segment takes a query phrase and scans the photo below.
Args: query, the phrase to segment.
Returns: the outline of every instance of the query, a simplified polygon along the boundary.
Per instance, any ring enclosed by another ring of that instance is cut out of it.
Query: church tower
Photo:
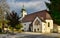
[[[24,8],[24,4],[23,7],[21,10],[21,16],[19,17],[25,17],[25,15],[27,15],[26,9]]]

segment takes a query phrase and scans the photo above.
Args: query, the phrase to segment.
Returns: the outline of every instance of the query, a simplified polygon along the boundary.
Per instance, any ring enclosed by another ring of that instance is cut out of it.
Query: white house
[[[53,29],[53,21],[50,15],[47,10],[38,11],[34,13],[28,14],[27,13],[25,9],[26,8],[22,8],[20,17],[22,18],[20,19],[22,22],[23,26],[23,30],[26,31],[35,32],[46,33],[50,33]]]

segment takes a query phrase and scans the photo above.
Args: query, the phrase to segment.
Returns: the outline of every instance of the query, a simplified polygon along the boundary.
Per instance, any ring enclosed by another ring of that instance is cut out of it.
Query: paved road
[[[15,35],[10,35],[4,34],[0,34],[0,38],[60,38],[60,34],[53,33],[51,34],[29,34],[19,33]]]

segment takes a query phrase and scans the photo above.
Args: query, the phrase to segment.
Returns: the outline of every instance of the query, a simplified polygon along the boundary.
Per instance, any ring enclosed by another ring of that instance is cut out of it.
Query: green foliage
[[[51,2],[50,6],[49,4],[46,4],[48,7],[50,11],[49,11],[51,15],[53,20],[55,21],[53,22],[60,25],[60,0],[50,0]]]
[[[19,30],[20,29],[23,27],[22,24],[18,24],[18,26],[17,24],[15,28]]]
[[[9,22],[7,24],[14,28],[22,28],[20,27],[21,25],[20,26],[18,25],[22,23],[18,20],[20,19],[16,12],[12,11],[12,13],[8,14],[7,15],[7,20],[9,20]]]
[[[0,27],[0,32],[2,32],[2,29]]]

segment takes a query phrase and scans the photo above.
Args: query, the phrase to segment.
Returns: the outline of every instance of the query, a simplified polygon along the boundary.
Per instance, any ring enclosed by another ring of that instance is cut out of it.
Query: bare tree
[[[10,9],[8,4],[7,4],[6,0],[0,0],[0,6],[3,11],[5,11],[9,12],[10,10],[8,9]]]
[[[4,26],[5,22],[4,24],[5,18],[6,13],[9,13],[10,12],[9,8],[10,10],[9,6],[6,1],[8,0],[0,0],[0,19],[2,28],[2,32],[4,30]]]

